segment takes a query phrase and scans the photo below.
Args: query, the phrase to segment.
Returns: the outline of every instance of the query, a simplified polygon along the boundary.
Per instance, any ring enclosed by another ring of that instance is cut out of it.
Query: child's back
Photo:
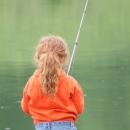
[[[80,86],[76,80],[72,77],[71,76],[67,76],[65,72],[62,69],[63,64],[66,62],[68,56],[68,52],[67,47],[65,42],[62,38],[55,36],[47,36],[49,37],[44,37],[40,42],[37,48],[36,52],[37,68],[33,75],[31,76],[26,85],[23,92],[23,97],[21,102],[21,106],[24,112],[31,115],[34,120],[34,122],[36,130],[39,130],[39,126],[40,128],[41,126],[42,130],[47,130],[47,127],[52,128],[59,130],[68,130],[62,128],[68,128],[68,126],[72,129],[76,130],[73,123],[77,121],[78,114],[82,113],[84,106],[84,98],[82,90]]]

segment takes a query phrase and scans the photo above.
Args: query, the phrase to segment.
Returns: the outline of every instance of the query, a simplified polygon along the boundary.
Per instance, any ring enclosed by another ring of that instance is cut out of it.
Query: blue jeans
[[[77,128],[75,127],[73,122],[69,121],[55,121],[51,122],[43,122],[36,124],[35,125],[35,130],[77,130]]]

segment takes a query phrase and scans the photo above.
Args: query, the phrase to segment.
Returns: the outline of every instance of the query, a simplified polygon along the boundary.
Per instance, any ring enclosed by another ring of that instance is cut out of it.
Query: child
[[[72,77],[71,76],[67,76],[64,70],[62,70],[63,64],[67,61],[68,55],[68,51],[66,43],[62,38],[58,36],[54,36],[50,35],[50,36],[43,37],[39,43],[36,49],[35,59],[37,64],[37,68],[33,75],[31,76],[26,85],[23,92],[23,97],[21,102],[21,106],[24,112],[28,114],[33,118],[36,130],[77,130],[73,123],[77,121],[78,114],[81,114],[84,108],[84,98],[82,90],[80,86],[76,80]]]

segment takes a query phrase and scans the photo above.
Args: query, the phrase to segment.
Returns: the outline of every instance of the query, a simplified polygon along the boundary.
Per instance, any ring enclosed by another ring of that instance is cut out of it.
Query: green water
[[[99,1],[89,0],[88,7],[86,12],[76,50],[74,61],[71,72],[72,76],[76,78],[82,86],[85,96],[85,106],[84,113],[80,115],[77,123],[76,124],[78,130],[130,130],[130,105],[129,101],[130,97],[130,45],[129,41],[130,29],[130,21],[129,10],[130,0],[97,0]],[[51,34],[59,35],[65,38],[68,43],[70,52],[72,51],[77,32],[79,25],[85,2],[85,0],[77,1],[79,0],[39,0],[35,1],[31,0],[0,0],[0,130],[4,130],[8,129],[13,130],[33,130],[34,128],[32,119],[27,115],[23,113],[20,107],[20,103],[23,88],[26,82],[35,69],[32,62],[35,47],[40,38],[44,35]]]

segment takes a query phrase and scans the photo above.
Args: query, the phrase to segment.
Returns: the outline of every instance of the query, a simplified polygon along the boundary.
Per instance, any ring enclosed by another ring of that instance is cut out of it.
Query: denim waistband
[[[74,123],[70,121],[54,121],[52,122],[41,122],[34,125],[36,126],[74,126]]]

